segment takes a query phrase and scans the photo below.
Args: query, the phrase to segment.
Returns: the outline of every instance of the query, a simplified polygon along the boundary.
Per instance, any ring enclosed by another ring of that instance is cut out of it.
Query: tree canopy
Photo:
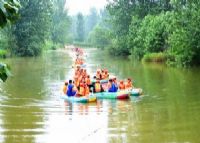
[[[18,11],[20,7],[20,3],[16,0],[12,1],[14,0],[2,0],[4,1],[0,1],[0,26],[1,28],[5,27],[8,22],[14,23],[12,22],[14,22],[19,18]],[[9,76],[11,75],[9,69],[11,69],[7,66],[9,65],[3,64],[5,63],[0,63],[0,79],[5,82],[8,77]]]
[[[2,28],[9,22],[15,22],[19,17],[18,11],[20,7],[20,4],[18,0],[1,0],[0,3],[0,27]]]
[[[85,31],[84,22],[85,24],[84,18],[82,14],[83,13],[79,13],[77,14],[76,25],[76,31],[77,33],[76,40],[80,42],[83,42],[85,37]]]

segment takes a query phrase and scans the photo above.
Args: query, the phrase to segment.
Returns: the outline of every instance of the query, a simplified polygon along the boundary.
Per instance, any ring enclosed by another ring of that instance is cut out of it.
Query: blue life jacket
[[[116,83],[112,83],[111,88],[107,91],[110,92],[117,92],[118,88],[115,84]]]
[[[68,86],[67,92],[67,96],[73,96],[77,93],[73,91],[73,89],[74,85],[70,84]]]

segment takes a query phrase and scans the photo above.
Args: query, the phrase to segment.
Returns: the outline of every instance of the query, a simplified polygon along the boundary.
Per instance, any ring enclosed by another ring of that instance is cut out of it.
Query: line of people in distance
[[[75,70],[75,74],[74,75],[73,80],[68,80],[70,81],[65,82],[63,89],[63,93],[67,95],[68,96],[89,96],[91,92],[92,93],[103,92],[105,91],[110,92],[116,92],[120,90],[130,89],[133,88],[132,81],[129,77],[126,81],[121,80],[118,82],[116,77],[112,78],[109,79],[109,73],[107,69],[99,69],[96,71],[96,75],[94,77],[93,81],[91,81],[90,76],[87,72],[87,70],[82,68],[79,66],[77,66]],[[101,83],[102,80],[108,80],[108,81]]]
[[[84,60],[80,58],[76,58],[75,63],[75,65],[80,65],[84,64]]]

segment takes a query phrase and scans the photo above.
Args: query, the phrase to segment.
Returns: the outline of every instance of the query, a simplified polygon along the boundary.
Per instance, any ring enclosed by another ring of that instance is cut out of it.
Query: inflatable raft
[[[118,92],[104,92],[94,93],[94,95],[95,95],[97,99],[128,99],[129,97],[129,92],[120,91]]]
[[[100,80],[101,85],[102,84],[105,83],[108,83],[108,79],[104,79]],[[96,79],[94,79],[90,82],[95,83],[96,81]]]
[[[86,64],[76,64],[72,65],[72,68],[80,67],[81,68],[85,68],[86,66]]]
[[[69,102],[75,103],[73,102],[78,103],[83,103],[96,102],[96,98],[97,99],[95,95],[91,95],[88,97],[77,97],[75,96],[69,97],[65,95],[62,95],[61,98]]]
[[[142,89],[140,88],[134,88],[132,89],[127,90],[125,91],[129,92],[130,96],[140,96],[142,93]]]

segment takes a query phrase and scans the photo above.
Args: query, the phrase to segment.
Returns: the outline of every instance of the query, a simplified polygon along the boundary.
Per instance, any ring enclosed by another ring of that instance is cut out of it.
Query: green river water
[[[199,143],[200,141],[200,84],[200,68],[184,69],[170,68],[163,65],[155,64],[145,64],[129,59],[106,56],[103,51],[98,51],[94,49],[86,49],[87,68],[90,73],[94,73],[97,68],[108,68],[111,74],[115,75],[119,79],[124,79],[130,76],[134,81],[134,85],[143,89],[144,95],[138,98],[131,97],[131,99],[123,101],[107,100],[98,101],[97,103],[83,104],[71,104],[63,101],[60,97],[62,93],[63,82],[71,77],[72,67],[72,59],[67,50],[51,51],[44,53],[43,56],[34,58],[15,58],[2,60],[11,66],[13,75],[4,83],[0,83],[0,143],[89,143]]]

